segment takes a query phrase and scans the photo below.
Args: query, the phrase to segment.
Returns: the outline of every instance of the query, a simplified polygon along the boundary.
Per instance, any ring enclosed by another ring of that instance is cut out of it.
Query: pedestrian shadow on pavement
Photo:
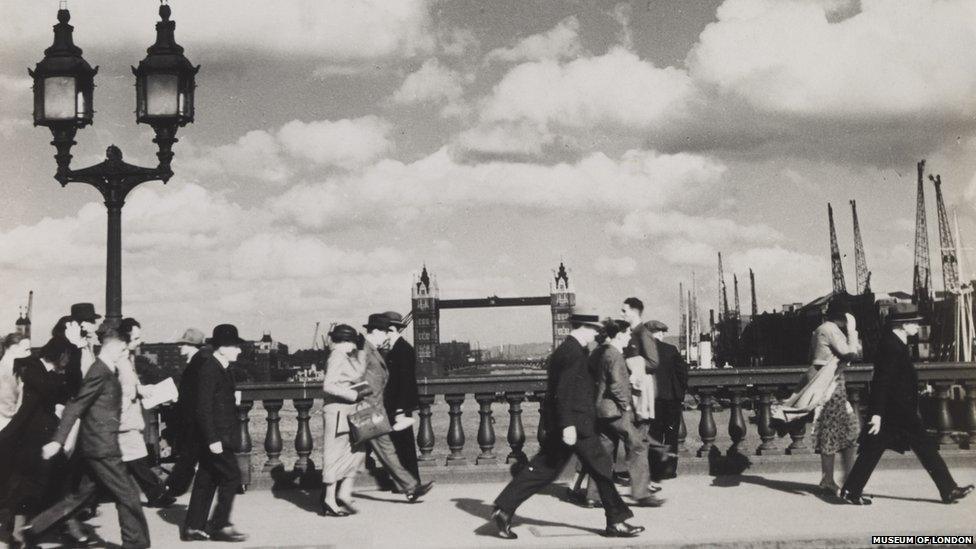
[[[490,519],[490,514],[494,509],[494,505],[481,500],[470,498],[456,498],[452,500],[457,508],[474,516],[486,520],[484,524],[475,529],[473,533],[478,536],[497,537],[497,531]],[[572,524],[539,520],[517,515],[512,519],[512,527],[527,526],[548,527],[567,528],[601,536],[604,531],[600,529],[586,528]]]
[[[274,498],[286,501],[307,512],[318,513],[320,506],[320,499],[321,481],[317,482],[309,475],[302,475],[287,471],[280,465],[271,471],[272,482],[271,493]]]
[[[734,487],[744,484],[754,484],[793,495],[812,495],[827,503],[843,503],[837,496],[821,490],[818,484],[792,481],[788,481],[771,479],[756,475],[726,475],[713,477],[712,487]]]
[[[920,498],[916,498],[896,496],[883,495],[871,494],[866,494],[873,499],[887,499],[894,500],[915,502],[930,503],[935,503],[941,505],[945,505],[940,499]]]
[[[172,505],[166,508],[159,509],[156,514],[164,521],[168,524],[180,526],[184,523],[187,510],[187,506],[182,504]]]

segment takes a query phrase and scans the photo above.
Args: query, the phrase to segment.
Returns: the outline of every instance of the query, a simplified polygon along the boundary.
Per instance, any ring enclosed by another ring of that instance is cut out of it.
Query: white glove
[[[61,404],[56,404],[55,407],[55,415],[60,419],[62,416],[65,406]]]
[[[568,426],[563,429],[562,436],[562,440],[566,446],[574,446],[577,441],[577,435],[576,431],[575,426]]]
[[[223,453],[223,449],[222,444],[219,440],[209,445],[210,452],[216,455]]]
[[[856,332],[857,328],[857,325],[855,317],[852,314],[848,313],[846,314],[847,324],[847,329],[849,333]]]
[[[881,426],[881,416],[877,415],[873,415],[870,419],[869,424],[869,428],[868,433],[871,435],[876,435],[880,432]]]
[[[46,444],[42,447],[42,458],[45,460],[49,460],[55,456],[61,449],[61,444],[53,441]]]

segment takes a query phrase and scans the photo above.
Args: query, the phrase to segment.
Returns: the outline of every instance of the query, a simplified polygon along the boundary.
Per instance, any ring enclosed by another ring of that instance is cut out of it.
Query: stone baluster
[[[762,441],[756,451],[757,455],[783,454],[782,450],[776,443],[776,432],[771,426],[771,409],[772,397],[770,388],[758,387],[758,408],[756,409],[757,419],[757,431]]]
[[[968,437],[968,448],[972,450],[976,444],[976,382],[969,382],[965,384],[966,394],[966,406],[964,415],[965,421],[965,427]]]
[[[811,450],[805,441],[807,420],[794,421],[790,424],[789,435],[791,439],[791,443],[786,449],[785,453],[791,455],[811,454]]]
[[[687,436],[687,429],[684,414],[684,410],[682,405],[680,416],[678,435],[678,452],[679,456],[689,456],[690,452],[685,443]]]
[[[940,449],[946,449],[958,447],[952,436],[952,419],[949,408],[949,397],[951,384],[946,382],[937,382],[933,384],[936,408],[935,421],[936,421],[937,439]]]
[[[730,412],[728,428],[729,435],[732,443],[727,453],[730,454],[742,453],[740,445],[746,434],[747,430],[747,425],[744,419],[741,400],[743,389],[731,389]]]
[[[447,459],[447,465],[466,465],[466,460],[463,454],[463,449],[465,442],[465,437],[461,420],[462,412],[461,408],[465,395],[463,394],[450,394],[445,396],[445,400],[449,406],[450,422],[447,437],[447,441],[450,453]]]
[[[145,438],[150,454],[150,458],[154,463],[158,465],[160,458],[160,415],[158,410],[143,410],[143,416],[145,420]]]
[[[282,464],[280,457],[283,447],[280,429],[280,418],[279,413],[283,405],[283,400],[279,399],[261,401],[266,412],[267,429],[264,444],[267,460],[263,468],[265,471],[269,471]]]
[[[251,484],[251,453],[253,449],[252,440],[249,429],[249,413],[253,407],[253,401],[242,401],[237,408],[239,435],[239,449],[236,453],[237,460],[241,476],[241,483],[245,488]]]
[[[313,441],[310,426],[310,411],[314,403],[314,399],[295,399],[293,403],[296,409],[298,426],[295,441],[295,448],[298,457],[294,467],[296,471],[306,472],[314,470],[314,464],[309,457],[313,448]]]
[[[510,419],[507,434],[507,441],[511,449],[506,459],[506,463],[509,464],[518,462],[523,463],[527,461],[527,457],[523,451],[525,440],[525,435],[522,420],[522,403],[526,398],[524,393],[520,392],[509,392],[504,395],[509,405],[509,413]]]
[[[422,466],[432,466],[436,464],[434,460],[433,453],[435,442],[435,438],[431,420],[432,414],[431,408],[435,399],[434,395],[419,395],[419,408],[418,413],[420,420],[417,436],[417,443],[420,454],[418,457],[418,464]]]
[[[537,442],[542,445],[547,435],[545,424],[545,393],[538,393],[534,395],[533,400],[539,403],[539,419],[537,433]],[[560,436],[558,433],[554,436]]]
[[[701,447],[697,451],[697,457],[708,456],[710,451],[714,446],[717,430],[713,415],[712,406],[714,402],[713,394],[711,390],[701,390],[699,409],[701,413],[698,430],[702,443]]]
[[[497,459],[493,451],[496,441],[491,407],[495,397],[494,393],[475,394],[475,398],[479,405],[479,428],[477,438],[481,453],[476,460],[476,465],[497,463]]]

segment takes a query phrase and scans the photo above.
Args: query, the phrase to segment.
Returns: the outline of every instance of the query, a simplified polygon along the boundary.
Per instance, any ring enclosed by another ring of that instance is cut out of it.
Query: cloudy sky
[[[196,123],[180,131],[170,184],[146,183],[130,196],[124,211],[124,313],[142,319],[150,340],[173,340],[183,328],[232,321],[250,338],[266,330],[293,346],[308,346],[316,321],[362,322],[370,311],[409,308],[409,284],[424,262],[437,275],[443,298],[546,294],[553,269],[564,259],[581,299],[609,313],[629,294],[643,297],[652,316],[677,325],[678,284],[697,276],[703,313],[716,304],[716,252],[723,251],[730,292],[733,272],[740,276],[743,306],[748,307],[748,268],[755,269],[760,310],[830,292],[826,202],[833,202],[849,287],[855,286],[849,199],[857,200],[869,267],[876,290],[911,290],[916,162],[923,157],[942,178],[947,207],[957,211],[964,241],[976,247],[976,3],[969,0],[771,0],[588,2],[441,0],[307,0],[252,2],[171,0],[178,40],[199,65]],[[36,291],[35,324],[45,331],[74,300],[104,304],[105,211],[95,190],[83,185],[58,186],[49,131],[31,126],[30,82],[26,73],[51,41],[58,1],[17,0],[0,4],[0,318],[11,326],[30,289]],[[108,144],[119,144],[130,163],[155,162],[150,129],[135,124],[132,72],[153,39],[158,1],[70,0],[75,39],[92,65],[98,65],[95,124],[78,133],[74,167],[100,161]],[[547,340],[547,309],[445,312],[441,339],[473,339],[485,344]],[[931,256],[938,258],[934,190],[928,184]],[[935,287],[941,290],[941,269],[934,264]]]

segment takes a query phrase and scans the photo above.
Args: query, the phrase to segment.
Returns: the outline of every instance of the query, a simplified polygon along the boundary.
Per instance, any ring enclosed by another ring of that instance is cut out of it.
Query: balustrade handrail
[[[521,392],[536,393],[545,391],[547,376],[545,372],[526,374],[474,376],[460,376],[418,379],[418,390],[420,395],[434,395]],[[808,366],[782,366],[780,367],[705,369],[693,369],[689,371],[689,389],[760,386],[781,386],[795,384],[802,373],[807,372]],[[251,401],[271,399],[314,399],[323,398],[321,382],[248,382],[237,384],[244,400]],[[923,363],[916,365],[920,381],[955,381],[976,380],[976,363]],[[860,384],[869,382],[872,376],[873,364],[853,364],[846,369],[845,375],[848,383]]]

